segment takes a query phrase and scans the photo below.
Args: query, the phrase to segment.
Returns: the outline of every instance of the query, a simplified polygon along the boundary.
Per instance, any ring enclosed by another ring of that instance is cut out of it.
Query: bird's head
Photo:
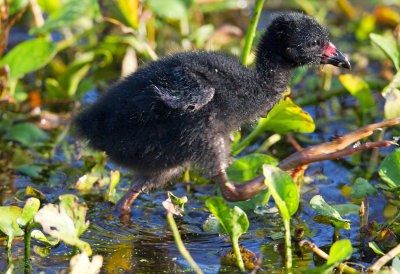
[[[280,15],[274,19],[261,40],[258,50],[259,54],[265,50],[271,54],[278,57],[279,62],[283,62],[290,66],[294,67],[306,65],[311,65],[328,64],[349,69],[351,68],[350,63],[346,57],[330,42],[328,32],[326,28],[322,26],[312,18],[302,13],[285,13]]]

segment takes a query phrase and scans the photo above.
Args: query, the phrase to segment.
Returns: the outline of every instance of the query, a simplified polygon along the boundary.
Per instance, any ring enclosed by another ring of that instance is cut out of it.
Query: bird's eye
[[[314,47],[318,45],[319,47],[320,43],[320,40],[313,40],[309,42],[309,47]]]

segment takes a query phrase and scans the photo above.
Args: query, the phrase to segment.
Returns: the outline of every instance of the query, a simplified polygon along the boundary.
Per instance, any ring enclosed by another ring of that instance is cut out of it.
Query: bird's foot
[[[130,188],[120,200],[116,204],[113,212],[113,216],[122,220],[126,220],[130,218],[131,214],[131,206],[132,204],[139,195],[141,191],[135,191],[134,189]]]

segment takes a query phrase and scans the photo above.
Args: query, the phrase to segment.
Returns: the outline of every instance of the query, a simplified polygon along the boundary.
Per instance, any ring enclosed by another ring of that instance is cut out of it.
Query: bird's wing
[[[152,84],[154,91],[163,102],[170,107],[176,109],[181,109],[187,111],[197,111],[211,101],[214,96],[215,89],[209,85],[203,83],[200,78],[201,76],[189,72],[185,72],[183,67],[178,66],[173,69],[171,73],[162,81],[158,81]]]

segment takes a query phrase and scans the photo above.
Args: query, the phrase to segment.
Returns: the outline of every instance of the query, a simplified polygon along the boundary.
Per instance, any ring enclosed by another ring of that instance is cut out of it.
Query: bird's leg
[[[383,141],[369,142],[348,148],[345,147],[359,140],[372,134],[374,130],[377,130],[383,127],[392,126],[400,123],[400,117],[365,126],[357,130],[344,135],[331,142],[324,143],[303,149],[291,155],[279,163],[278,167],[287,172],[293,177],[298,175],[299,171],[304,171],[310,163],[327,160],[335,159],[356,153],[368,149],[380,147],[386,147],[397,143],[393,141]],[[221,190],[223,196],[226,200],[234,202],[237,201],[243,201],[252,198],[266,187],[264,183],[264,176],[260,175],[248,181],[241,183],[234,183],[229,180],[225,170],[221,170],[215,178]]]
[[[135,176],[128,190],[124,195],[123,197],[119,199],[114,209],[114,213],[117,217],[121,217],[130,215],[131,211],[131,205],[142,192],[144,186],[148,180],[146,180],[145,176]]]
[[[215,178],[220,188],[222,194],[224,198],[228,201],[233,202],[240,201],[244,201],[253,197],[264,189],[265,189],[264,176],[260,175],[250,180],[243,183],[235,183],[230,181],[225,171],[221,170]]]

